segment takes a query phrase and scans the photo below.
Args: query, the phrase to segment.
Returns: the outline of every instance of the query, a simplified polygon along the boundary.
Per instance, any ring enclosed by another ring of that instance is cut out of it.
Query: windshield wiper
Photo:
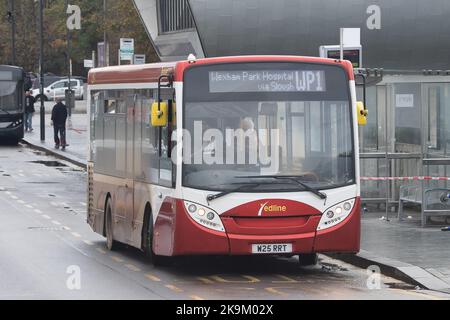
[[[240,184],[244,184],[240,186],[229,190],[223,191],[219,193],[213,195],[213,194],[208,195],[206,199],[208,203],[211,201],[219,198],[229,194],[241,191],[247,191],[262,185],[262,183],[238,183]]]
[[[257,179],[265,179],[270,178],[278,180],[287,180],[292,181],[304,188],[304,190],[308,191],[316,195],[320,198],[323,199],[327,199],[327,195],[324,193],[318,190],[299,180],[302,176],[277,175],[276,175],[264,175],[260,176],[236,176],[235,178]]]

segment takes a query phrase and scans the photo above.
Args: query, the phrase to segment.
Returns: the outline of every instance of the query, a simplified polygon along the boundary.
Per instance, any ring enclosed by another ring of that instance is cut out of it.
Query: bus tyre
[[[299,257],[299,262],[300,266],[312,266],[317,264],[318,260],[318,255],[315,253],[310,253],[306,254],[300,254]]]
[[[108,250],[112,251],[116,249],[117,249],[118,245],[117,241],[113,240],[113,226],[112,213],[112,209],[111,200],[109,199],[108,198],[107,203],[105,209],[105,231],[107,242],[106,240],[106,245],[108,249]]]
[[[151,261],[153,265],[158,266],[165,266],[170,263],[170,259],[171,258],[157,255],[153,251],[153,217],[150,209],[147,208],[145,214],[144,226],[143,239],[143,249],[146,256]]]

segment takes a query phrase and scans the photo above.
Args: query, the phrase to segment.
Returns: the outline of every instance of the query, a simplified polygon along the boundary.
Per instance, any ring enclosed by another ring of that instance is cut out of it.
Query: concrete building
[[[449,39],[450,21],[450,2],[446,0],[398,0],[394,1],[380,0],[239,0],[133,0],[144,25],[162,60],[174,60],[194,52],[199,57],[248,54],[278,54],[318,56],[320,45],[339,44],[339,27],[360,28],[364,67],[407,70],[437,69],[444,70],[450,69],[450,43]]]
[[[449,176],[450,162],[440,161],[450,158],[450,73],[450,1],[444,0],[286,0],[134,0],[135,6],[161,60],[166,61],[185,59],[192,52],[198,57],[257,54],[273,54],[319,56],[319,46],[339,44],[339,28],[360,28],[363,68],[384,69],[376,76],[368,77],[367,104],[369,111],[368,125],[360,130],[361,172],[364,177],[412,177],[422,175]],[[366,201],[383,202],[394,204],[398,202],[399,188],[405,181],[367,181],[362,184],[362,193]],[[448,182],[432,182],[423,185],[427,187],[448,187]]]

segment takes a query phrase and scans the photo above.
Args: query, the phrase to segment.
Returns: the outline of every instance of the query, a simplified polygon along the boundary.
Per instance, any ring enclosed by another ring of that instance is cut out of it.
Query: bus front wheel
[[[156,266],[165,266],[170,264],[171,260],[169,257],[160,256],[155,254],[153,251],[153,234],[154,236],[153,216],[151,210],[149,206],[147,206],[144,217],[144,221],[143,236],[142,235],[143,242],[142,244],[143,250],[148,259]]]
[[[107,203],[105,209],[105,232],[107,241],[106,243],[108,250],[112,251],[118,248],[118,242],[113,239],[113,228],[112,209],[111,200],[109,199],[108,198]]]
[[[300,254],[299,257],[299,262],[300,266],[312,266],[317,264],[318,260],[318,255],[315,253],[310,253],[306,254]]]

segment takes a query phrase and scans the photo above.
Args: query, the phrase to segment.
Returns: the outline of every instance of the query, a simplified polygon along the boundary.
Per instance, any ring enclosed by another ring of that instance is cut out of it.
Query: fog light
[[[343,206],[346,211],[350,210],[351,208],[351,204],[349,202],[345,202]]]
[[[333,218],[334,214],[334,212],[333,211],[329,211],[327,212],[327,216],[329,219]]]
[[[341,214],[342,212],[342,208],[341,207],[337,207],[335,210],[336,214]]]
[[[198,210],[198,214],[201,216],[204,216],[206,212],[205,209],[201,208]]]
[[[190,205],[189,205],[188,209],[190,213],[192,213],[196,212],[197,208],[197,206],[193,204],[192,204]]]

